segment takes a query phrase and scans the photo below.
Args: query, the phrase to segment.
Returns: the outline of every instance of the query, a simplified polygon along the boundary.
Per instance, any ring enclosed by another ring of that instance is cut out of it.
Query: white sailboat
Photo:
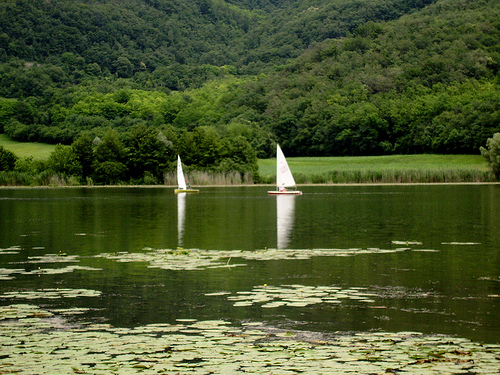
[[[297,195],[301,195],[303,192],[296,190],[288,190],[288,188],[296,188],[296,185],[294,179],[284,155],[278,144],[277,146],[277,178],[276,176],[277,184],[277,190],[273,191],[268,191],[269,194],[280,194]]]
[[[179,193],[197,193],[200,191],[197,189],[192,189],[187,187],[187,185],[182,168],[182,165],[181,160],[179,154],[178,156],[177,167],[177,171],[178,189],[174,189],[174,193],[178,194]]]

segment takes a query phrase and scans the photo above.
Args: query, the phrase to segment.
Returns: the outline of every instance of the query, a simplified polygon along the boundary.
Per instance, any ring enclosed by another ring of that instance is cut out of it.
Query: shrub
[[[500,133],[495,133],[493,137],[488,139],[486,144],[488,148],[480,147],[480,150],[483,157],[488,161],[491,168],[496,178],[500,178]]]

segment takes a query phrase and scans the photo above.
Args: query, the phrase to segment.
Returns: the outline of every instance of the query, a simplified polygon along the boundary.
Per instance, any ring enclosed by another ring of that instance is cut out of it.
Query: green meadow
[[[19,142],[11,140],[8,136],[4,134],[0,134],[0,146],[2,146],[6,149],[14,153],[16,156],[24,158],[25,157],[32,157],[35,159],[47,159],[50,155],[50,153],[55,149],[55,145],[39,143]]]

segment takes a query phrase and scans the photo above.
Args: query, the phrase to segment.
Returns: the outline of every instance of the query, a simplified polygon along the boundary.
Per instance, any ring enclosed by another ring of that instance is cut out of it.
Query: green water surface
[[[262,322],[277,329],[333,334],[337,333],[414,331],[431,335],[449,335],[486,343],[499,343],[500,336],[500,185],[439,185],[391,186],[308,186],[302,188],[304,195],[284,199],[267,195],[268,187],[239,187],[203,188],[198,195],[176,196],[171,188],[88,188],[0,189],[0,306],[27,303],[49,309],[83,309],[73,320],[77,322],[96,322],[127,328],[156,324],[173,324],[179,319],[222,320],[234,323]]]

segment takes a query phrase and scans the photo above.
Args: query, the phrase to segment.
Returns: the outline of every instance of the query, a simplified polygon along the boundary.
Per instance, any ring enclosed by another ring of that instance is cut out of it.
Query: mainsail
[[[284,155],[278,144],[277,147],[277,184],[278,188],[281,187],[295,187],[295,183],[294,179]]]
[[[187,187],[182,168],[181,160],[179,155],[178,154],[177,171],[177,175],[178,185],[179,189],[186,190]]]

